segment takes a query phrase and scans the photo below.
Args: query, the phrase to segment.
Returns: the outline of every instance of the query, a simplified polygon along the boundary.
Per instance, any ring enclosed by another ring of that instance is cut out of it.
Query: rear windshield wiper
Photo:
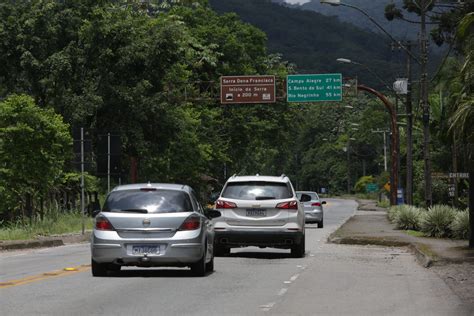
[[[257,196],[256,198],[255,196],[255,200],[266,200],[275,199],[275,197],[271,196]]]
[[[122,212],[139,213],[148,213],[148,210],[146,209],[119,209],[121,210],[117,209],[113,209],[113,210],[110,211],[113,212]]]

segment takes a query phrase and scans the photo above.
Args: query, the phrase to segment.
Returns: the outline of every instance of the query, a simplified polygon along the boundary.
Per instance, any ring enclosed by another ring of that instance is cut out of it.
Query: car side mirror
[[[93,210],[92,213],[92,217],[96,217],[101,211],[100,209],[95,209],[97,210]]]
[[[210,219],[217,218],[221,216],[221,212],[213,209],[205,209],[204,212],[205,216],[209,218]]]
[[[218,192],[215,192],[211,193],[211,194],[209,198],[209,202],[210,204],[214,204],[215,202],[219,197],[219,193]]]
[[[306,194],[302,194],[300,198],[300,202],[306,202],[311,201],[311,196],[310,196]]]
[[[321,204],[323,204],[323,205],[328,203],[325,202],[327,201],[322,201]]]

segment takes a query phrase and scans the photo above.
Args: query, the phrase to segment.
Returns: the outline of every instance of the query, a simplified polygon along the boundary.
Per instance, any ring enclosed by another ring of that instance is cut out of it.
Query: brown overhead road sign
[[[221,104],[227,104],[252,103],[275,103],[275,76],[222,76],[220,81],[221,85]]]

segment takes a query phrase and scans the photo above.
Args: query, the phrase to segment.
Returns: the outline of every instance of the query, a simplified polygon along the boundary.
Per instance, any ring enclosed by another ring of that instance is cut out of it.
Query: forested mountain
[[[344,2],[346,3],[360,8],[369,14],[376,21],[381,25],[391,34],[399,40],[416,40],[420,28],[419,25],[396,20],[392,21],[388,21],[384,16],[385,6],[390,3],[394,3],[401,7],[404,1],[400,0],[350,0]],[[364,29],[380,32],[369,19],[364,17],[361,13],[354,9],[341,6],[337,7],[325,4],[321,4],[319,0],[311,0],[300,5],[291,5],[292,8],[314,11],[329,16],[337,16],[340,21],[347,22]],[[407,14],[407,18],[414,20],[417,20],[416,14]],[[282,1],[278,1],[280,4]]]
[[[361,63],[369,65],[389,82],[397,76],[404,76],[404,54],[391,50],[389,41],[386,37],[369,31],[358,28],[351,24],[342,22],[333,16],[327,16],[311,11],[299,10],[271,2],[267,0],[209,0],[213,9],[219,12],[234,12],[239,15],[241,19],[256,26],[261,29],[267,34],[269,51],[273,53],[281,53],[285,59],[297,65],[297,72],[306,73],[342,72],[344,76],[353,77],[357,75],[363,82],[380,88],[380,82],[362,69],[348,65],[342,65],[336,62],[336,58],[348,58]]]

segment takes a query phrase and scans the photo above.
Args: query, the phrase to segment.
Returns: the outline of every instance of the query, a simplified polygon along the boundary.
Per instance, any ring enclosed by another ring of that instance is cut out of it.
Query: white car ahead
[[[214,219],[215,239],[215,255],[229,254],[231,248],[248,246],[269,247],[291,249],[291,254],[295,257],[304,257],[305,251],[305,217],[303,207],[300,201],[310,200],[309,196],[303,195],[298,199],[290,180],[287,176],[233,176],[228,179],[216,203],[216,209],[221,212],[221,217]]]

